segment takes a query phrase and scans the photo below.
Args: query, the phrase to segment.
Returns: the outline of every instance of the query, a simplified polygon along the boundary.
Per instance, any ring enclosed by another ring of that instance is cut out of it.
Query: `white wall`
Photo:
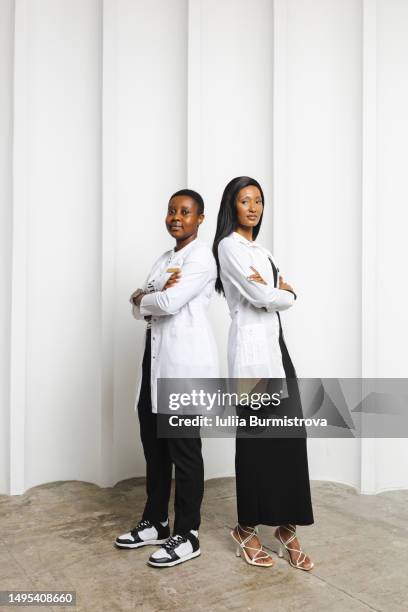
[[[273,248],[283,273],[300,293],[296,309],[284,314],[285,334],[300,376],[406,376],[402,339],[407,329],[402,281],[407,247],[404,238],[406,190],[403,161],[406,157],[407,127],[406,43],[407,7],[403,0],[63,0],[0,0],[1,168],[1,282],[0,325],[2,360],[0,374],[0,492],[20,493],[33,485],[54,480],[81,479],[107,486],[145,471],[133,405],[136,370],[142,347],[143,326],[130,317],[129,294],[142,282],[155,256],[172,245],[163,224],[168,195],[184,185],[200,190],[206,201],[207,218],[201,236],[211,242],[221,193],[227,181],[240,174],[254,175],[264,185],[267,203],[260,240]],[[311,478],[344,481],[369,494],[390,487],[407,488],[405,440],[308,440]],[[206,476],[233,475],[233,440],[204,440]],[[224,363],[228,321],[225,303],[217,297],[212,304],[211,313]],[[11,211],[15,222],[10,240]],[[8,341],[11,315],[11,348]]]
[[[376,132],[376,183],[377,191],[375,216],[377,231],[375,239],[377,276],[375,288],[378,299],[376,310],[377,326],[373,325],[372,333],[376,359],[373,364],[374,376],[408,378],[408,361],[406,357],[407,327],[407,317],[405,305],[408,299],[408,290],[404,279],[404,270],[408,257],[408,242],[406,238],[408,190],[407,180],[408,138],[408,81],[406,77],[408,66],[408,3],[404,0],[376,0],[376,70],[375,74],[376,88],[375,103],[377,111]],[[371,491],[407,486],[408,458],[406,439],[378,439],[372,441],[370,452],[374,459],[371,477]]]
[[[12,107],[13,41],[13,0],[0,0],[0,148],[0,492],[9,490],[9,414],[10,338],[11,277],[11,234],[12,212]]]
[[[13,206],[16,222],[13,228],[13,298],[14,304],[12,326],[12,487],[20,491],[39,482],[77,478],[94,481],[99,471],[100,339],[100,282],[101,72],[100,68],[101,28],[101,8],[98,0],[27,0],[17,0],[15,13],[14,158],[14,183]]]
[[[204,194],[207,205],[207,219],[202,234],[211,244],[215,232],[217,215],[222,193],[227,183],[234,177],[242,175],[254,176],[262,183],[267,201],[261,239],[270,245],[272,237],[272,180],[273,148],[272,130],[273,108],[273,3],[269,0],[191,0],[190,5],[189,88],[189,122],[188,177],[190,185],[198,185],[198,189]],[[234,475],[234,439],[220,440],[206,440],[204,445],[206,477]],[[230,319],[225,302],[217,295],[213,301],[211,312],[219,350],[223,363],[223,375],[227,377],[226,350]]]
[[[361,3],[355,0],[279,0],[277,4],[275,58],[277,77],[275,92],[275,216],[275,252],[283,272],[298,291],[299,299],[296,308],[284,313],[287,342],[300,377],[361,377],[361,132],[362,32]],[[359,440],[311,439],[308,443],[311,476],[315,479],[340,481],[359,486]]]
[[[408,260],[408,246],[406,226],[407,218],[408,187],[407,182],[408,130],[407,110],[408,106],[408,82],[407,78],[408,50],[407,26],[408,22],[408,3],[404,0],[377,0],[377,165],[378,206],[377,217],[379,230],[377,240],[378,283],[379,293],[378,317],[382,324],[378,326],[378,375],[385,377],[408,377],[408,363],[404,341],[397,342],[400,333],[406,326],[406,311],[403,306],[408,296],[408,290],[403,280],[404,265]],[[397,298],[395,294],[397,286],[400,291]]]
[[[165,228],[164,219],[169,196],[186,184],[187,110],[187,2],[183,0],[160,0],[150,1],[114,0],[105,4],[105,57],[111,68],[104,84],[104,93],[115,100],[105,113],[104,119],[111,137],[104,147],[112,163],[105,168],[108,175],[115,171],[114,184],[109,197],[104,202],[112,210],[115,221],[114,275],[113,304],[114,313],[113,406],[113,481],[145,473],[143,454],[139,441],[137,419],[133,409],[137,372],[145,327],[130,316],[129,295],[143,283],[153,261],[159,254],[172,246],[172,241]]]

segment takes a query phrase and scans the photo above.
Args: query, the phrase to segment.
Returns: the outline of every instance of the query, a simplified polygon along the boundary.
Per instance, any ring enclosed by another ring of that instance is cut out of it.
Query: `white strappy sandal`
[[[275,537],[279,544],[279,548],[278,555],[281,558],[286,558],[292,567],[306,571],[310,571],[314,566],[313,560],[310,567],[303,567],[302,565],[305,560],[308,556],[300,549],[295,549],[288,546],[296,537],[296,525],[289,524],[284,527],[293,534],[285,541],[281,538],[280,527],[277,528],[275,532]],[[294,552],[299,553],[296,563],[293,563],[290,552]]]
[[[257,536],[258,532],[257,527],[248,529],[242,527],[238,524],[238,533],[239,541],[235,535],[234,530],[229,533],[237,545],[236,552],[236,556],[240,558],[242,550],[246,562],[251,565],[266,567],[270,567],[274,565],[274,561],[267,552],[263,550],[262,546],[259,548],[255,548],[247,545],[253,536]],[[247,554],[247,550],[256,551],[252,558]],[[241,536],[239,530],[247,534],[245,538],[241,540]],[[266,559],[270,557],[270,562],[258,562],[262,559]]]

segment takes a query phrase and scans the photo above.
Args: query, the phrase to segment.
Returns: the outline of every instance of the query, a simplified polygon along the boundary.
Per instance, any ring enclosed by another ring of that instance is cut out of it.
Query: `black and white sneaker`
[[[148,564],[155,567],[170,567],[194,558],[200,555],[199,539],[192,533],[190,532],[183,536],[179,535],[175,535],[169,538],[163,546],[152,554],[148,560]]]
[[[142,520],[131,531],[116,538],[115,545],[121,548],[137,548],[149,545],[159,545],[166,542],[170,535],[170,529],[168,523],[164,527],[161,523],[155,524],[152,523],[148,520]]]

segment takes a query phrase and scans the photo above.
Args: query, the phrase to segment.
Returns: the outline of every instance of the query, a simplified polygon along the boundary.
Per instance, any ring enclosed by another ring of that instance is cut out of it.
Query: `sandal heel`
[[[306,571],[310,571],[314,567],[314,563],[312,561],[310,567],[302,567],[303,563],[307,556],[302,550],[301,548],[298,549],[288,546],[296,537],[296,525],[289,525],[285,528],[292,534],[284,541],[282,538],[280,532],[280,528],[278,527],[275,533],[275,537],[279,545],[278,554],[279,558],[286,558],[292,567]],[[295,552],[299,554],[298,555],[296,562],[292,562],[291,552]]]
[[[241,555],[241,547],[238,545],[236,549],[236,557],[240,557]]]

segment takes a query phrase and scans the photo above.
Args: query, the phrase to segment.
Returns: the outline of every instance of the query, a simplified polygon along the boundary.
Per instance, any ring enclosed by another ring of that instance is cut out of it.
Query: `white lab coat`
[[[275,288],[271,261],[276,265],[271,253],[256,242],[247,240],[236,231],[219,242],[218,252],[220,265],[220,274],[232,320],[229,331],[228,348],[229,378],[268,378],[285,379],[285,374],[279,342],[279,322],[277,312],[287,309],[294,304],[295,295],[289,291]],[[267,284],[267,286],[247,278],[254,273],[251,266],[258,271]]]
[[[143,288],[147,291],[147,285],[153,286],[155,291],[144,296],[139,307],[133,306],[132,310],[134,318],[141,319],[151,314],[151,385],[152,411],[157,413],[157,378],[215,378],[219,376],[218,354],[215,340],[207,314],[209,303],[214,291],[216,275],[216,264],[211,249],[198,239],[196,239],[179,251],[171,250],[164,253],[154,264]],[[181,276],[179,281],[167,290],[162,290],[170,275],[166,269],[181,267]],[[141,387],[143,354],[140,361],[135,403],[136,411]]]

